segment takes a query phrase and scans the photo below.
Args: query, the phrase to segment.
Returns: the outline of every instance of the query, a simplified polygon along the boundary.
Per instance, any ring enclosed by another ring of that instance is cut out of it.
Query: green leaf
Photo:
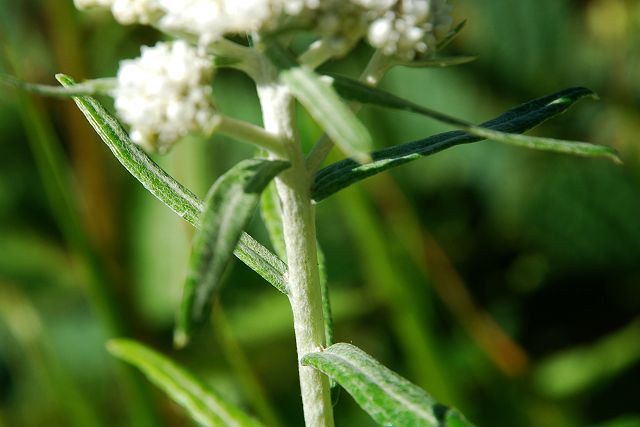
[[[400,65],[412,68],[432,68],[436,67],[441,68],[465,64],[475,61],[477,58],[477,56],[469,55],[459,55],[461,56],[441,57],[435,57],[419,60],[403,62],[397,63]]]
[[[408,111],[420,114],[462,129],[471,134],[476,136],[526,148],[592,157],[607,157],[615,162],[620,163],[616,150],[609,147],[580,142],[570,141],[513,134],[485,128],[421,106],[384,91],[366,85],[358,81],[341,76],[333,75],[333,85],[337,92],[346,99],[361,103]],[[560,103],[572,102],[571,99],[558,98],[555,102]],[[588,89],[577,88],[584,91]]]
[[[362,166],[350,158],[337,162],[322,169],[316,174],[312,190],[312,196],[314,200],[319,201],[344,188],[366,178],[400,165],[438,152],[456,145],[480,141],[483,137],[460,131],[452,131],[439,134],[423,139],[390,147],[372,153],[373,162]],[[514,108],[491,120],[481,124],[481,129],[513,133],[524,132],[565,111],[578,100],[586,96],[592,96],[593,92],[584,88],[570,88],[523,104]]]
[[[205,201],[205,209],[200,220],[200,228],[194,237],[190,268],[186,282],[175,337],[175,344],[180,347],[186,345],[194,324],[203,322],[208,316],[211,306],[213,294],[220,287],[221,279],[244,229],[250,220],[256,208],[263,190],[276,175],[290,165],[282,160],[251,159],[240,162],[215,181],[209,192]]]
[[[227,402],[214,391],[197,380],[192,374],[185,370],[163,355],[135,341],[122,339],[108,341],[107,349],[114,356],[133,365],[142,371],[149,380],[164,391],[167,395],[179,405],[186,409],[192,419],[204,426],[211,427],[218,426],[257,427],[263,425],[238,408]]]
[[[286,251],[282,221],[280,203],[274,183],[270,183],[262,194],[261,199],[260,212],[271,242],[276,254],[282,259],[286,259]]]
[[[466,25],[467,20],[463,20],[457,25],[438,43],[436,48],[438,51],[443,49],[449,45],[459,34]]]
[[[372,140],[368,130],[339,96],[329,83],[322,80],[320,76],[308,68],[297,66],[281,71],[281,77],[297,100],[302,104],[335,144],[347,155],[354,157],[359,163],[365,163],[370,160],[367,152],[371,150]]]
[[[86,96],[81,96],[72,98],[101,138],[124,167],[152,194],[181,217],[196,227],[199,227],[199,218],[203,209],[203,202],[156,164],[145,152],[132,142],[116,118],[109,114],[101,104],[94,98]],[[286,265],[275,255],[246,233],[243,233],[234,254],[243,262],[280,291],[286,294]],[[60,73],[56,77],[63,86],[68,87],[75,85],[74,79]]]
[[[307,354],[302,359],[302,365],[314,367],[337,381],[378,424],[385,426],[443,427],[473,427],[457,410],[438,404],[428,393],[387,368],[358,348],[350,344],[338,343],[321,352]]]
[[[70,87],[64,87],[30,83],[25,82],[10,75],[0,73],[0,83],[10,86],[32,93],[49,96],[68,98],[75,96],[105,95],[110,93],[116,87],[116,79],[112,78],[107,78],[88,80],[74,85]]]

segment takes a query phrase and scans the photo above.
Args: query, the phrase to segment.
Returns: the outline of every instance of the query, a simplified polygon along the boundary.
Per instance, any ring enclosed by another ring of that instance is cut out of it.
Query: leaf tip
[[[120,339],[111,339],[109,340],[108,340],[105,346],[108,352],[112,355],[116,357],[120,358],[124,346],[126,342],[126,340]]]
[[[613,163],[619,166],[623,166],[624,164],[623,160],[619,157],[618,153],[614,151],[610,155],[611,161],[612,159]]]
[[[56,79],[61,85],[66,87],[75,84],[75,81],[69,76],[65,74],[61,73],[56,73],[55,76]]]
[[[181,328],[179,328],[175,330],[173,338],[173,342],[174,348],[178,349],[182,349],[188,345],[190,339],[189,336],[185,330]]]

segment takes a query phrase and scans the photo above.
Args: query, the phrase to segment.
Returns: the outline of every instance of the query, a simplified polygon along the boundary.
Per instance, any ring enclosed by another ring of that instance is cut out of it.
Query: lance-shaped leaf
[[[398,65],[400,65],[412,68],[442,68],[465,64],[475,61],[478,56],[468,55],[459,55],[461,56],[439,57],[435,57],[418,60],[403,62],[398,62]]]
[[[381,364],[360,349],[350,344],[337,343],[320,352],[307,354],[302,359],[302,364],[316,368],[338,382],[371,417],[379,424],[385,426],[446,427],[472,427],[473,425],[469,422],[456,410],[438,403],[426,392]]]
[[[219,288],[223,274],[244,229],[252,217],[260,199],[261,194],[272,179],[280,172],[289,166],[289,163],[281,160],[251,159],[240,162],[215,181],[209,192],[205,201],[205,208],[200,221],[200,228],[196,233],[193,240],[190,268],[186,282],[175,337],[176,346],[184,346],[188,340],[193,325],[204,321],[208,316],[214,292]]]
[[[196,227],[199,227],[199,218],[203,208],[203,202],[190,191],[183,186],[156,164],[145,152],[132,142],[116,118],[109,114],[103,106],[94,98],[87,96],[72,97],[78,106],[102,140],[109,148],[117,159],[146,189],[177,214]],[[280,291],[286,294],[286,265],[274,254],[246,233],[243,233],[234,253],[238,258]],[[74,79],[59,73],[56,77],[64,87],[71,87],[75,85]]]
[[[372,139],[367,129],[345,102],[338,95],[330,83],[322,79],[320,75],[308,68],[297,64],[283,48],[274,43],[267,49],[267,54],[275,65],[280,69],[280,77],[293,95],[304,107],[331,139],[344,153],[362,163],[370,161],[368,153],[372,147]]]
[[[186,410],[191,418],[202,426],[213,427],[235,426],[240,427],[259,427],[261,424],[238,408],[227,402],[214,391],[196,379],[192,374],[185,370],[163,355],[141,344],[131,340],[117,339],[108,342],[107,348],[112,355],[138,368],[153,383],[164,391],[169,397]]]
[[[513,134],[479,126],[473,124],[416,104],[379,89],[368,86],[356,80],[337,75],[332,77],[334,86],[340,95],[347,99],[361,103],[408,111],[420,114],[464,130],[472,135],[526,148],[592,157],[607,157],[616,162],[621,163],[615,150],[609,147],[580,142]],[[567,101],[559,98],[556,102],[562,103]],[[588,89],[576,88],[584,90]]]
[[[400,165],[438,152],[456,145],[479,141],[486,138],[461,131],[452,131],[439,134],[423,139],[390,147],[372,153],[372,162],[362,166],[350,158],[337,162],[322,169],[316,174],[312,190],[314,200],[319,201],[340,190],[361,180]],[[593,92],[584,88],[570,88],[544,97],[527,102],[507,111],[501,115],[480,125],[482,129],[506,132],[513,134],[524,132],[538,125],[548,119],[565,111],[578,100],[586,96],[592,96]]]
[[[260,211],[263,222],[268,233],[273,248],[276,254],[282,259],[286,260],[286,251],[281,213],[280,201],[275,187],[275,183],[271,182],[262,194],[261,198]]]
[[[329,83],[323,80],[313,70],[300,66],[281,71],[281,77],[297,100],[304,106],[313,118],[327,134],[334,143],[346,154],[353,157],[361,163],[365,163],[369,161],[368,151],[372,149],[372,139],[367,129],[348,106],[336,93]]]

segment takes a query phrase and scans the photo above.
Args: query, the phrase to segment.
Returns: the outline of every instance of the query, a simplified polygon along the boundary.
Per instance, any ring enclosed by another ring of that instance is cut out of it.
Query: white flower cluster
[[[153,48],[143,48],[141,58],[121,62],[115,104],[120,116],[131,128],[132,140],[150,150],[165,151],[178,139],[189,132],[206,129],[215,114],[211,96],[212,60],[207,54],[207,46],[230,34],[259,33],[273,33],[290,29],[303,29],[314,32],[333,56],[344,54],[359,40],[364,39],[387,55],[407,61],[432,53],[437,43],[449,30],[452,21],[450,15],[451,7],[446,0],[74,0],[79,8],[99,8],[110,9],[116,19],[123,24],[137,23],[151,25],[171,34],[193,36],[199,41],[197,48],[184,41],[159,43]]]
[[[212,60],[182,40],[169,43],[159,43],[152,47],[143,47],[141,58],[122,61],[117,78],[118,83],[115,93],[115,106],[119,115],[131,128],[131,138],[136,143],[151,151],[166,152],[176,140],[191,132],[206,130],[215,114],[212,102],[210,82],[213,76]]]
[[[315,32],[338,52],[350,47],[362,37],[366,37],[371,45],[382,50],[386,54],[409,60],[433,51],[434,44],[448,32],[452,21],[450,16],[451,8],[447,0],[181,0],[74,0],[79,8],[96,7],[110,8],[118,21],[127,24],[135,22],[154,25],[164,31],[176,34],[189,34],[198,37],[201,44],[208,44],[227,34],[238,34],[256,32],[268,32],[286,28],[306,28]]]
[[[417,55],[427,54],[436,45],[438,40],[444,37],[448,32],[453,21],[450,15],[452,7],[444,0],[397,0],[392,8],[388,8],[383,15],[372,22],[368,30],[368,40],[371,45],[382,50],[387,55],[393,55],[405,60],[412,60]],[[363,0],[369,2],[373,0]]]

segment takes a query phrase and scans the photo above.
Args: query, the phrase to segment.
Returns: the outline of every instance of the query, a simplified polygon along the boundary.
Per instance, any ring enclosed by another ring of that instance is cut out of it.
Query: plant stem
[[[276,179],[276,185],[282,208],[283,228],[288,264],[289,298],[293,314],[298,360],[308,353],[323,350],[325,337],[321,290],[316,247],[315,220],[309,190],[310,177],[307,171],[303,154],[294,125],[294,100],[283,85],[278,82],[276,70],[265,59],[257,86],[263,114],[263,119],[266,130],[279,136],[283,139],[291,166]],[[312,368],[302,366],[298,363],[305,422],[307,427],[333,427],[333,416],[328,377]]]
[[[216,123],[213,124],[213,130],[220,133],[241,141],[250,143],[267,150],[270,152],[279,156],[286,156],[282,140],[278,136],[250,123],[227,116],[220,115],[216,117]]]

